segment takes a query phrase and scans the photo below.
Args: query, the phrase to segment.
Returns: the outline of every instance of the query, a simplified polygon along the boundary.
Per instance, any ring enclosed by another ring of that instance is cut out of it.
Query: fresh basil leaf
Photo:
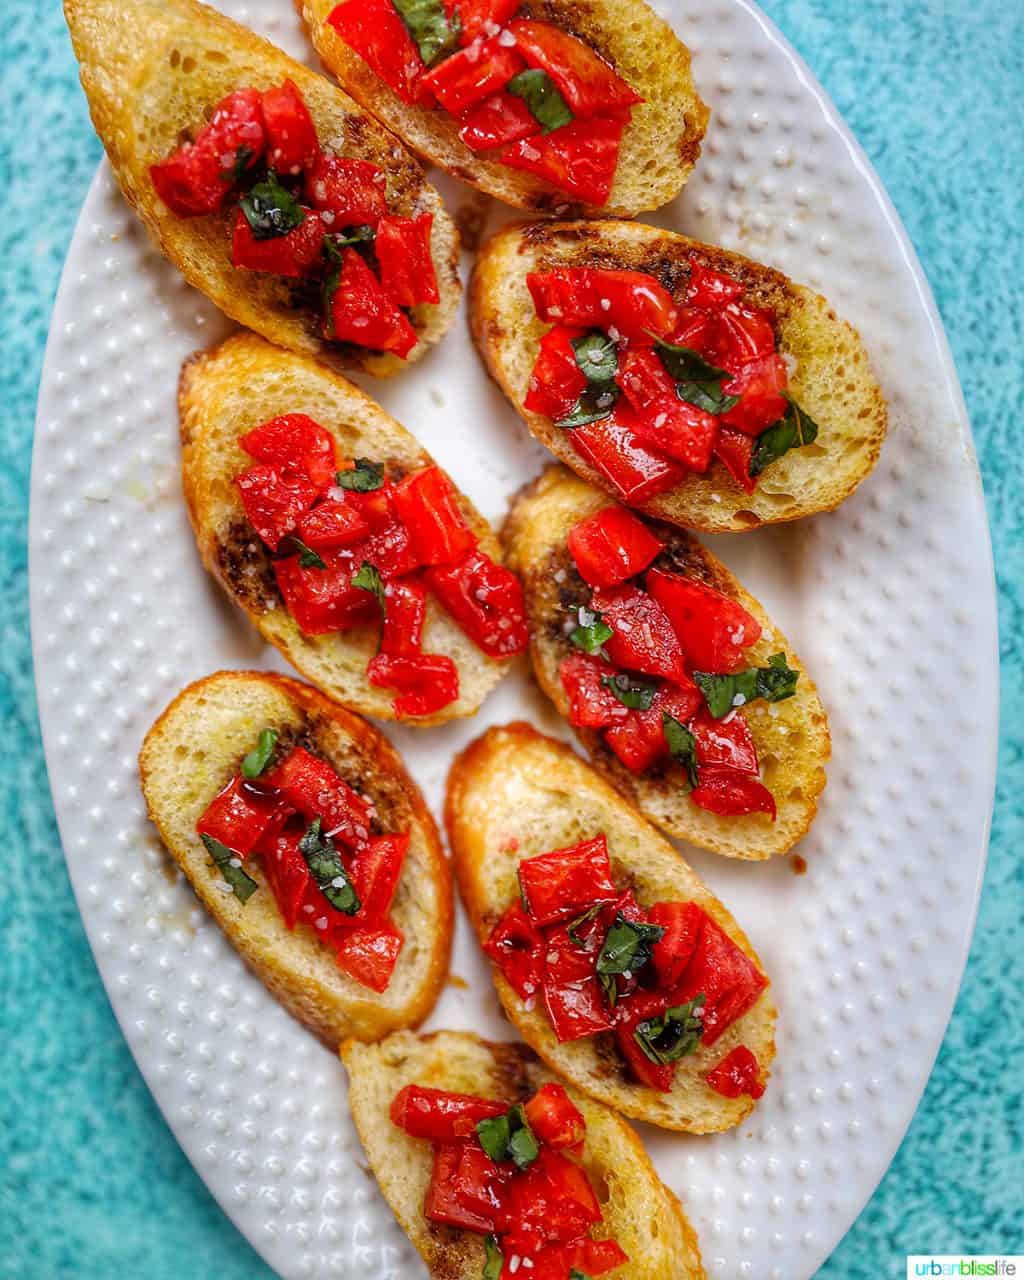
[[[578,624],[570,633],[569,638],[574,646],[590,654],[594,654],[600,651],[605,642],[613,636],[614,632],[604,621],[600,613],[581,606],[577,612]]]
[[[316,818],[299,841],[299,850],[319,888],[332,906],[347,915],[354,915],[360,909],[360,900],[339,855],[330,838],[323,835],[321,828],[321,818]]]
[[[517,74],[508,81],[506,88],[509,92],[523,100],[531,113],[542,127],[542,133],[547,134],[570,123],[575,117],[548,73],[541,69],[527,69]]]
[[[461,23],[456,9],[450,20],[441,0],[395,0],[395,7],[416,45],[425,64],[429,67],[444,55],[455,51],[461,32]]]
[[[337,472],[336,477],[336,482],[338,486],[344,489],[356,492],[366,492],[375,491],[382,487],[384,480],[384,466],[363,458],[357,458],[354,468]]]
[[[518,1169],[525,1169],[536,1159],[539,1153],[539,1145],[536,1138],[527,1124],[521,1108],[515,1108],[522,1120],[521,1127],[515,1128],[511,1134],[509,1142],[509,1155]]]
[[[244,777],[254,779],[260,776],[264,771],[269,763],[278,739],[278,732],[271,728],[264,728],[259,735],[256,748],[247,754],[242,761],[241,771]]]
[[[476,1134],[481,1147],[490,1158],[497,1162],[512,1160],[518,1169],[524,1169],[535,1160],[539,1152],[539,1146],[526,1120],[522,1106],[517,1104],[501,1115],[487,1118],[477,1123]]]
[[[222,170],[221,177],[230,179],[234,184],[241,183],[256,152],[250,147],[244,144],[236,149],[235,158],[230,170]]]
[[[606,936],[596,963],[597,974],[615,974],[632,973],[646,965],[651,958],[653,945],[664,936],[665,929],[657,925],[628,920],[620,911]]]
[[[591,1277],[577,1268],[571,1268],[569,1275],[569,1280],[591,1280]]]
[[[581,393],[577,401],[566,416],[555,421],[555,426],[564,429],[570,429],[603,419],[610,414],[620,394],[620,389],[614,382],[588,384]]]
[[[300,567],[307,568],[327,569],[326,563],[317,551],[305,544],[298,536],[291,534],[284,541],[286,554],[298,554]]]
[[[475,1128],[479,1144],[488,1156],[496,1162],[506,1158],[510,1134],[509,1112],[505,1112],[499,1115],[485,1118],[477,1123]]]
[[[368,225],[358,225],[352,227],[348,232],[328,235],[323,239],[323,251],[332,263],[340,264],[342,260],[341,248],[374,241],[376,233],[373,227]]]
[[[616,346],[612,339],[602,332],[593,330],[571,341],[577,365],[589,383],[604,384],[612,382],[618,371],[618,355]]]
[[[734,709],[759,698],[772,702],[784,700],[795,694],[800,673],[788,667],[785,654],[779,653],[770,657],[767,668],[751,668],[729,675],[700,672],[693,672],[693,678],[703,694],[709,713],[716,719],[721,719]]]
[[[244,905],[257,889],[259,885],[243,870],[240,856],[221,842],[204,833],[201,838],[210,857],[221,873],[224,880]]]
[[[601,677],[601,684],[610,690],[621,703],[628,708],[636,710],[650,710],[658,686],[657,682],[624,673]]]
[[[739,397],[725,394],[722,389],[723,383],[732,379],[731,373],[709,363],[695,350],[655,337],[656,346],[663,365],[676,384],[677,398],[714,415],[725,413],[738,402]]]
[[[602,989],[609,1008],[615,1008],[618,998],[618,988],[616,976],[612,974],[608,974],[598,973],[597,977]]]
[[[678,720],[663,711],[662,720],[664,733],[672,758],[682,765],[687,778],[686,794],[698,785],[698,775],[696,753],[696,741],[691,731]]]
[[[783,395],[789,403],[786,412],[780,420],[757,436],[748,469],[750,477],[757,476],[771,463],[781,457],[792,448],[798,448],[813,442],[818,436],[819,428],[812,418],[801,408],[788,392],[783,391]]]
[[[496,1236],[490,1234],[485,1237],[485,1247],[486,1255],[484,1268],[480,1280],[500,1280],[504,1259]]]
[[[579,931],[583,926],[593,920],[602,909],[604,903],[597,903],[572,921],[567,927],[567,935],[572,943],[579,948],[586,945],[584,939],[580,936]]]
[[[302,224],[306,215],[295,196],[279,183],[275,174],[271,169],[264,181],[255,184],[239,203],[256,240],[270,239],[286,235]]]
[[[376,598],[383,613],[386,613],[386,596],[384,582],[377,568],[365,560],[357,573],[352,576],[351,581],[352,585],[372,593]]]
[[[667,1065],[695,1051],[703,1034],[703,1007],[707,1001],[705,995],[701,993],[686,1003],[667,1009],[664,1015],[639,1022],[634,1030],[634,1039],[647,1058],[659,1065]]]

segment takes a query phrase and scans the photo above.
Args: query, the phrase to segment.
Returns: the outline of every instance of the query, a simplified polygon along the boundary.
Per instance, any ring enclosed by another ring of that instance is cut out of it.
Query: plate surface
[[[662,1176],[683,1199],[715,1280],[807,1280],[857,1216],[891,1159],[923,1090],[952,1007],[969,944],[984,862],[995,770],[998,656],[991,556],[979,479],[962,398],[940,323],[915,256],[876,177],[804,65],[762,15],[741,0],[662,8],[694,52],[696,81],[714,113],[702,160],[684,196],[651,220],[759,257],[820,290],[861,330],[893,411],[880,467],[837,514],[715,542],[715,548],[774,615],[815,677],[831,718],[835,750],[820,816],[800,850],[810,870],[795,877],[790,860],[742,865],[692,851],[691,860],[743,923],[772,977],[780,1011],[778,1055],[767,1096],[741,1129],[706,1139],[643,1132]],[[124,204],[104,163],[84,205],[57,299],[42,383],[33,470],[30,539],[33,641],[43,736],[64,848],[86,928],[116,1014],[146,1080],[186,1152],[228,1215],[282,1277],[419,1277],[425,1273],[372,1182],[347,1112],[341,1065],[277,1006],[194,902],[145,822],[134,762],[144,731],[181,685],[221,667],[285,668],[231,609],[200,567],[180,498],[174,390],[181,359],[227,333],[226,322],[159,257]],[[486,379],[461,321],[428,359],[395,381],[363,384],[421,439],[492,519],[546,458]],[[390,730],[437,814],[450,755],[489,724],[523,716],[554,733],[563,731],[519,670],[505,681],[474,721],[428,731]],[[507,1037],[484,967],[460,917],[450,984],[429,1023]],[[308,50],[283,0],[222,1],[221,7],[302,57]],[[445,182],[450,207],[477,216],[486,209],[477,196]]]

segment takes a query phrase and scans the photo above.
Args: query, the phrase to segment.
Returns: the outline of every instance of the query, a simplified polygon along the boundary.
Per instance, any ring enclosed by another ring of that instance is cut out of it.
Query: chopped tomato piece
[[[241,448],[256,460],[287,468],[305,475],[315,485],[321,488],[333,485],[337,464],[334,438],[326,429],[305,414],[292,413],[278,416],[265,422],[242,435],[238,441]]]
[[[385,217],[380,220],[375,241],[375,249],[380,267],[381,283],[386,293],[400,306],[412,306],[422,303],[438,303],[439,295],[430,244],[433,215],[425,212],[413,218]]]
[[[299,90],[291,80],[286,80],[282,86],[264,91],[262,95],[262,112],[267,135],[266,152],[268,166],[280,173],[296,175],[315,160],[320,151],[315,125]]]
[[[303,221],[287,234],[265,239],[256,239],[243,210],[237,209],[232,238],[232,264],[237,268],[280,275],[289,278],[298,278],[308,273],[320,260],[325,231],[319,215],[313,211],[306,209]]]
[[[530,1127],[537,1138],[554,1149],[582,1147],[585,1135],[585,1121],[583,1115],[573,1103],[562,1085],[555,1083],[547,1083],[542,1086],[525,1105],[525,1115]]]
[[[788,402],[782,394],[788,383],[788,374],[782,358],[776,354],[768,354],[739,367],[733,378],[722,384],[725,394],[740,396],[740,401],[721,416],[722,423],[746,434],[756,436],[780,419],[788,409]]]
[[[565,919],[601,901],[613,900],[617,895],[609,861],[606,838],[602,833],[595,838],[526,859],[519,864],[519,879],[528,912],[536,924],[541,926]]]
[[[650,348],[627,351],[621,359],[617,381],[634,407],[633,427],[638,436],[662,453],[683,463],[688,469],[703,472],[709,467],[718,430],[717,418],[678,398],[675,384],[657,355]]]
[[[720,720],[715,720],[703,706],[690,722],[689,727],[695,739],[697,761],[699,766],[718,766],[740,773],[756,775],[759,769],[756,747],[747,720],[739,713]]]
[[[396,514],[408,532],[413,553],[421,565],[449,564],[462,559],[477,545],[477,537],[468,525],[459,503],[457,491],[445,472],[435,465],[409,474],[395,486],[392,498]]]
[[[463,45],[470,45],[479,34],[494,34],[494,28],[503,27],[521,6],[521,0],[459,0],[458,7],[461,24],[460,40]]]
[[[540,68],[547,72],[576,116],[591,116],[616,108],[629,107],[644,100],[591,47],[559,26],[540,21],[520,20],[511,23],[508,29],[516,38],[517,48],[530,66]]]
[[[457,1198],[463,1208],[493,1222],[496,1229],[504,1225],[507,1190],[515,1171],[507,1165],[500,1165],[493,1161],[480,1146],[473,1142],[465,1144],[460,1158],[455,1182]]]
[[[760,1068],[756,1057],[751,1050],[743,1045],[735,1048],[708,1073],[705,1078],[708,1085],[724,1097],[735,1098],[745,1094],[756,1100],[762,1096],[765,1090],[765,1086],[760,1077]]]
[[[374,530],[366,541],[352,549],[351,554],[356,570],[364,560],[376,567],[385,579],[397,578],[411,572],[421,566],[414,549],[408,531],[404,525],[391,517]]]
[[[745,649],[757,641],[761,634],[760,624],[737,601],[699,582],[657,569],[651,569],[646,576],[646,588],[664,608],[686,654],[696,670],[717,673],[733,673],[745,663]]]
[[[635,772],[642,772],[668,755],[668,743],[665,735],[663,715],[668,714],[684,726],[702,701],[702,694],[686,677],[677,685],[662,685],[655,694],[650,710],[628,710],[622,720],[606,731],[604,738],[623,764]]]
[[[236,775],[212,800],[197,823],[196,832],[212,837],[243,858],[249,855],[261,840],[276,833],[283,825],[290,811],[288,804],[275,790],[260,787]]]
[[[631,418],[619,405],[610,417],[575,428],[570,432],[570,439],[577,452],[591,465],[625,503],[642,503],[674,487],[686,473],[682,465],[652,450],[634,431]]]
[[[706,912],[704,916],[697,942],[679,988],[668,997],[669,1005],[685,1003],[701,993],[705,995],[703,1044],[712,1045],[729,1026],[753,1006],[767,985],[767,980],[754,963]]]
[[[733,302],[716,314],[713,323],[714,338],[709,351],[727,368],[735,371],[749,363],[774,355],[776,351],[776,340],[771,313],[762,308],[745,307]]]
[[[657,989],[662,992],[672,992],[679,986],[697,943],[707,914],[693,902],[668,901],[653,904],[647,912],[648,921],[664,929],[663,937],[653,946],[652,963],[657,979]]]
[[[287,930],[293,930],[300,919],[306,920],[300,909],[306,902],[312,880],[308,865],[298,847],[304,830],[290,826],[262,841],[258,849],[265,877],[277,903]],[[320,896],[325,907],[330,905]]]
[[[695,307],[717,310],[738,299],[743,295],[744,287],[739,281],[728,275],[710,268],[695,257],[689,259],[690,273],[686,295],[687,303]]]
[[[714,454],[725,466],[736,483],[747,493],[753,493],[757,485],[757,478],[750,475],[749,469],[753,453],[754,441],[751,436],[722,424],[714,448]]]
[[[429,95],[424,95],[419,86],[419,78],[426,68],[418,49],[391,0],[346,0],[330,13],[327,20],[340,36],[405,103],[429,101]]]
[[[675,383],[667,371],[661,359],[651,347],[626,350],[620,355],[619,367],[615,380],[627,397],[634,409],[641,411],[653,405],[677,399]]]
[[[297,555],[274,560],[273,565],[277,583],[286,606],[300,628],[306,635],[316,635],[373,622],[379,618],[379,606],[371,593],[352,586],[351,579],[358,568],[347,548],[334,551],[325,550],[320,553],[327,567],[323,569],[302,566]]]
[[[300,520],[297,531],[299,539],[308,546],[316,550],[333,549],[352,545],[367,536],[370,527],[354,505],[331,499],[317,505]]]
[[[557,420],[567,415],[587,385],[587,378],[578,365],[572,341],[585,333],[584,329],[557,325],[542,337],[523,406],[529,411],[540,413]]]
[[[520,903],[515,902],[496,924],[484,945],[484,951],[499,967],[504,977],[523,1000],[529,1000],[536,996],[541,987],[543,972],[544,941],[542,936]]]
[[[347,157],[327,155],[320,153],[306,174],[304,182],[306,196],[313,207],[331,216],[322,219],[332,232],[338,232],[349,226],[364,225],[375,227],[387,212],[385,173],[382,169],[369,161]]]
[[[595,590],[591,603],[614,633],[603,645],[612,662],[626,669],[679,682],[687,680],[683,651],[668,616],[660,603],[645,591],[627,584]]]
[[[379,993],[387,989],[404,942],[404,935],[389,921],[383,925],[368,925],[345,930],[337,935],[335,943],[336,957],[339,967],[360,983]]]
[[[524,651],[529,641],[522,586],[515,574],[479,550],[474,550],[454,565],[428,568],[425,573],[428,584],[445,608],[474,643],[489,657],[504,658]]]
[[[438,1142],[457,1142],[474,1136],[476,1124],[481,1120],[503,1114],[508,1110],[507,1104],[471,1095],[411,1084],[401,1089],[391,1103],[390,1116],[393,1123],[411,1136]]]
[[[457,1228],[482,1233],[492,1232],[495,1227],[494,1214],[468,1207],[464,1202],[465,1182],[462,1187],[464,1195],[460,1195],[460,1166],[466,1152],[472,1149],[469,1143],[462,1142],[455,1144],[439,1144],[435,1146],[432,1172],[424,1203],[424,1214],[430,1221]]]
[[[262,158],[266,143],[260,93],[252,88],[233,92],[217,105],[209,122],[200,129],[192,143],[185,143],[163,161],[151,167],[150,175],[159,196],[177,216],[187,217],[213,213],[219,210],[225,197],[236,184],[236,172],[253,168]]]
[[[567,543],[577,568],[584,580],[593,587],[612,587],[643,571],[662,550],[662,543],[635,514],[618,505],[610,505],[576,523],[569,532]]]
[[[677,321],[677,310],[670,294],[649,273],[621,270],[572,267],[528,274],[527,282],[537,313],[542,320],[563,324],[606,329],[611,325],[628,341],[648,345],[652,343],[649,333],[664,336],[671,332]]]
[[[392,904],[410,842],[409,832],[372,837],[358,849],[351,866],[351,877],[361,905],[351,921],[367,924],[379,921],[386,916]]]
[[[366,842],[370,820],[370,805],[345,782],[330,764],[300,747],[296,747],[286,759],[265,777],[266,786],[278,788],[286,800],[309,821],[320,818],[323,834],[339,842],[355,846]]]
[[[549,931],[544,944],[543,995],[546,1009],[554,1031],[560,1042],[568,1042],[610,1030],[613,1024],[596,971],[596,949],[581,949],[568,935],[566,927]]]
[[[397,657],[381,652],[373,658],[367,668],[369,682],[378,687],[395,688],[399,695],[393,701],[394,713],[401,718],[413,718],[433,714],[459,697],[459,680],[458,671],[451,659],[444,655],[424,654]]]
[[[329,303],[328,336],[340,341],[346,341],[377,350],[393,352],[404,360],[419,339],[409,320],[386,293],[370,268],[355,250],[347,248],[342,251],[341,269]]]
[[[669,1006],[667,998],[663,995],[651,992],[639,992],[619,1004],[615,1032],[617,1045],[638,1080],[649,1087],[662,1092],[667,1092],[671,1089],[675,1071],[675,1063],[660,1064],[652,1061],[641,1048],[634,1034],[637,1027],[641,1022],[662,1015]]]
[[[573,1265],[590,1277],[596,1277],[623,1265],[629,1261],[629,1257],[615,1241],[610,1239],[596,1240],[587,1238],[575,1246]]]
[[[702,767],[699,773],[699,784],[691,793],[691,800],[700,807],[723,816],[738,816],[758,812],[766,813],[775,821],[776,805],[773,795],[758,778],[737,773],[733,770],[717,767]]]
[[[600,729],[624,720],[629,713],[627,709],[602,682],[603,678],[615,675],[615,669],[608,663],[586,653],[572,653],[562,660],[559,670],[559,676],[569,702],[569,720],[574,727]]]
[[[426,590],[421,582],[411,577],[387,583],[386,591],[386,607],[380,646],[380,652],[390,657],[410,657],[422,653],[422,639],[426,610]]]
[[[304,474],[267,464],[261,464],[247,470],[235,478],[246,516],[261,539],[272,551],[276,551],[282,540],[293,532],[302,516],[312,507],[318,496],[319,490]]]
[[[460,118],[461,127],[458,136],[473,151],[487,150],[512,143],[540,132],[541,127],[523,99],[501,89],[464,112]]]
[[[626,124],[625,113],[574,120],[550,133],[530,136],[512,144],[501,153],[501,162],[509,167],[531,173],[584,202],[599,206],[607,202],[614,180],[622,134]]]
[[[422,77],[421,84],[432,92],[447,111],[456,115],[499,90],[524,67],[524,61],[514,48],[501,43],[497,37],[493,37],[480,44],[473,44],[442,60]]]
[[[581,1167],[561,1153],[542,1146],[537,1158],[510,1183],[507,1210],[511,1228],[508,1233],[509,1249],[513,1252],[531,1252],[530,1248],[520,1248],[520,1243],[573,1243],[583,1235],[591,1225],[602,1220],[600,1207],[586,1174]]]

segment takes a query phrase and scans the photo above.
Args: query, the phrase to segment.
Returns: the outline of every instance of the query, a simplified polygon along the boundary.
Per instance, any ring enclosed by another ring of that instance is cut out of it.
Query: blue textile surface
[[[823,1280],[903,1276],[905,1253],[1024,1252],[1024,949],[1021,945],[1024,797],[1024,560],[1021,425],[1024,409],[1020,188],[1024,162],[1024,3],[1009,0],[761,0],[823,82],[870,155],[905,222],[933,285],[962,378],[979,449],[994,537],[1002,627],[1003,699],[999,789],[986,886],[966,979],[933,1077],[909,1133],[882,1185],[820,1275]],[[108,1007],[63,870],[38,733],[28,637],[26,550],[27,497],[33,417],[49,314],[66,246],[101,150],[89,123],[57,0],[5,0],[0,28],[0,190],[0,311],[4,413],[0,423],[0,722],[5,730],[0,945],[0,1276],[28,1280],[130,1277],[269,1277],[270,1273],[217,1209],[170,1135],[139,1076]]]

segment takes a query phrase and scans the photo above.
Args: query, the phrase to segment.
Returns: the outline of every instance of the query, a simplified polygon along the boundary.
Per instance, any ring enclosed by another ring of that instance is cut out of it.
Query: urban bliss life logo
[[[921,1277],[1016,1277],[1024,1280],[1024,1255],[978,1256],[955,1256],[915,1255],[907,1258],[907,1280],[917,1280]]]

